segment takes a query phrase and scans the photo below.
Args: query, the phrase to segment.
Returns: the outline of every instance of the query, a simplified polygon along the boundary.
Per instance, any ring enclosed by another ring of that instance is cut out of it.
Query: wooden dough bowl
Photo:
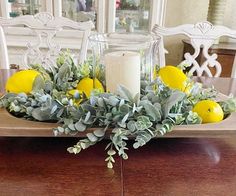
[[[30,121],[12,116],[9,112],[2,108],[0,110],[0,136],[19,137],[52,137],[54,136],[53,132],[53,128],[57,127],[59,125],[55,123],[38,122]],[[232,113],[229,117],[220,122],[216,123],[203,124],[193,125],[185,125],[175,126],[172,132],[169,133],[162,137],[218,137],[236,135],[236,113]],[[85,137],[87,133],[92,131],[96,128],[92,128],[84,132],[80,133],[75,137]],[[69,135],[67,135],[61,135],[64,137],[73,137]]]

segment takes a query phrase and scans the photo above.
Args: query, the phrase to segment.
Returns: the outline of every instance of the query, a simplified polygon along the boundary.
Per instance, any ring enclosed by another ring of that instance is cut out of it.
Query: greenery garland
[[[59,122],[61,126],[53,129],[55,136],[63,134],[75,135],[80,132],[83,132],[92,127],[97,127],[94,131],[86,134],[86,138],[80,139],[78,143],[73,146],[68,148],[68,152],[76,154],[104,139],[109,134],[110,141],[106,148],[108,157],[105,160],[107,163],[108,168],[112,168],[115,161],[113,157],[116,153],[124,159],[128,158],[127,151],[127,141],[130,137],[134,138],[133,147],[136,149],[144,145],[153,138],[163,135],[171,131],[175,125],[187,124],[197,124],[201,123],[201,119],[196,113],[192,112],[193,105],[203,99],[214,99],[218,92],[213,88],[203,89],[199,83],[194,83],[190,80],[192,87],[189,95],[177,90],[170,89],[158,78],[150,83],[142,80],[141,93],[133,97],[129,91],[124,86],[120,86],[117,95],[110,93],[104,93],[94,90],[89,100],[83,93],[68,94],[69,91],[75,89],[79,81],[86,77],[92,77],[92,63],[90,60],[79,66],[75,64],[71,56],[67,53],[62,53],[57,60],[57,66],[45,69],[38,65],[31,65],[31,68],[40,72],[43,77],[37,77],[34,83],[32,92],[29,94],[21,93],[17,94],[11,93],[7,93],[0,98],[0,107],[5,107],[12,113],[17,116],[30,120]],[[235,110],[236,106],[236,100],[232,97],[225,101],[220,103],[226,116]],[[99,78],[100,81],[104,81],[104,74],[100,69]]]

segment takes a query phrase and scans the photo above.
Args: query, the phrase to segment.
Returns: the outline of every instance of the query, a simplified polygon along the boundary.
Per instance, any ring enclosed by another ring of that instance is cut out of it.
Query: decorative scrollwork
[[[208,68],[215,68],[216,72],[214,75],[214,77],[219,77],[221,73],[222,69],[220,64],[217,60],[217,54],[215,54],[209,55],[208,50],[213,43],[212,44],[213,41],[212,40],[204,41],[204,45],[203,42],[201,40],[197,39],[192,39],[192,45],[195,51],[194,54],[186,53],[184,56],[185,60],[181,63],[187,64],[191,68],[189,72],[192,74],[192,73],[196,72],[198,76],[202,76],[204,73],[208,76],[211,77],[213,76],[210,69]],[[203,45],[202,52],[203,50],[203,55],[205,59],[205,60],[201,65],[197,62],[196,58],[198,57],[200,53],[200,49],[201,45]]]
[[[33,17],[38,20],[42,23],[42,24],[46,26],[48,22],[53,20],[54,18],[52,14],[46,12],[42,12],[37,14]]]
[[[75,30],[83,34],[80,49],[79,63],[82,63],[86,58],[88,42],[88,37],[90,33],[92,28],[94,28],[94,24],[90,21],[82,22],[76,22],[64,17],[54,17],[51,13],[45,12],[41,12],[33,16],[31,15],[26,15],[17,17],[12,19],[2,18],[0,16],[0,25],[4,27],[12,27],[22,25],[31,29],[32,34],[29,34],[38,37],[27,44],[27,49],[23,56],[23,66],[27,68],[29,64],[34,63],[38,63],[42,64],[46,68],[55,65],[55,58],[59,53],[61,49],[60,44],[56,43],[54,39],[57,32],[67,28]],[[5,55],[5,59],[9,58]]]
[[[202,34],[206,34],[208,32],[213,29],[213,25],[209,22],[206,21],[202,22],[195,24],[194,28],[199,29],[200,30]]]
[[[224,26],[217,25],[215,26],[207,21],[203,21],[205,22],[200,22],[196,24],[185,24],[174,27],[167,28],[159,26],[156,24],[152,30],[156,35],[161,35],[161,37],[181,34],[187,36],[190,40],[190,42],[194,49],[194,54],[187,53],[184,55],[185,59],[182,63],[189,64],[187,65],[192,66],[190,70],[191,73],[196,72],[199,77],[205,72],[208,76],[212,76],[216,77],[220,76],[222,69],[221,65],[217,60],[217,54],[209,55],[208,50],[214,43],[216,40],[222,36],[227,36],[232,38],[236,38],[236,31]],[[162,38],[159,47],[160,63],[159,63],[161,67],[165,65],[164,43]],[[203,50],[203,54],[205,61],[200,65],[196,59],[199,55],[201,49]],[[236,76],[236,69],[233,68],[231,75]],[[212,67],[217,71],[211,73]]]
[[[56,34],[56,31],[37,30],[33,30],[37,37],[38,38],[36,42],[32,44],[33,43],[28,43],[27,46],[27,50],[25,51],[24,58],[24,62],[23,62],[26,68],[27,68],[29,64],[40,63],[45,69],[49,69],[49,67],[51,67],[55,66],[55,62],[56,56],[58,56],[60,52],[61,48],[58,43],[57,45],[53,40]],[[42,43],[46,44],[42,48]],[[45,40],[44,42],[42,41]]]

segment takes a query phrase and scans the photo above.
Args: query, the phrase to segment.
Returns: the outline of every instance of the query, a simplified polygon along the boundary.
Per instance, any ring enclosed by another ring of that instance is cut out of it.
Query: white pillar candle
[[[114,93],[116,93],[118,85],[122,85],[126,87],[131,92],[133,96],[138,93],[140,93],[140,54],[136,52],[126,51],[115,51],[117,52],[113,52],[105,54],[104,58],[106,70],[105,73],[106,81],[106,85],[107,91]]]

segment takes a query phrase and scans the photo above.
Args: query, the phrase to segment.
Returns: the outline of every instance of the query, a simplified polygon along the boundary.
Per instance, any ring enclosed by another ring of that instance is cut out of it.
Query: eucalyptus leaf
[[[184,99],[183,98],[187,95],[186,94],[180,91],[176,91],[178,90],[172,92],[172,93],[166,101],[166,102],[163,108],[164,108],[164,117],[165,119],[168,115],[172,107],[180,101]]]
[[[91,116],[91,112],[90,111],[88,112],[87,113],[84,121],[85,123],[88,122]]]
[[[74,124],[76,125],[74,125],[77,131],[82,132],[86,130],[86,126],[81,122],[79,121]]]
[[[53,130],[54,136],[65,134],[75,135],[79,132],[85,132],[88,128],[92,128],[93,132],[87,132],[87,138],[81,139],[73,146],[67,149],[69,153],[77,154],[104,139],[107,129],[113,129],[107,133],[111,142],[106,146],[107,156],[106,160],[108,168],[112,168],[115,161],[113,157],[116,153],[124,159],[128,158],[127,152],[128,148],[127,142],[130,138],[134,138],[134,142],[133,146],[135,149],[144,145],[153,138],[163,135],[173,130],[173,127],[180,124],[197,124],[201,123],[201,119],[197,113],[192,112],[193,105],[202,100],[209,99],[214,99],[218,92],[213,88],[204,88],[199,84],[194,84],[189,77],[188,82],[193,85],[188,95],[180,91],[171,89],[163,83],[158,76],[153,82],[141,80],[141,94],[137,93],[134,97],[131,92],[124,86],[119,86],[118,90],[118,94],[108,93],[101,93],[97,91],[93,91],[89,99],[82,93],[78,91],[72,95],[68,91],[76,89],[78,84],[83,78],[96,76],[102,84],[105,80],[105,72],[104,65],[100,64],[98,59],[89,58],[83,63],[79,64],[75,63],[68,51],[60,54],[55,63],[47,67],[43,65],[28,65],[34,70],[40,72],[40,77],[35,78],[32,91],[28,94],[22,93],[7,93],[0,97],[0,106],[20,117],[27,119],[39,121],[56,121],[61,125]],[[236,99],[231,97],[227,100],[218,100],[226,116],[235,111],[236,111]]]
[[[127,104],[123,104],[122,106],[121,104],[119,108],[120,112],[127,114],[125,113],[128,113],[130,110],[130,106]]]
[[[113,167],[112,161],[111,163],[110,160],[107,164],[107,168],[112,169]]]
[[[161,120],[161,111],[160,113],[159,108],[154,107],[152,104],[148,103],[147,103],[143,105],[145,106],[144,107],[147,115],[150,116],[152,121],[156,121],[156,122]]]
[[[132,132],[134,132],[136,129],[136,125],[135,121],[132,121],[132,120],[127,123],[127,128]]]
[[[87,133],[86,135],[91,142],[95,142],[99,139],[92,133]]]
[[[62,127],[57,127],[57,130],[61,133],[65,132],[64,131],[64,128]]]
[[[51,114],[55,113],[58,107],[56,106],[58,105],[54,105],[51,110],[50,114]]]
[[[65,64],[63,64],[59,69],[58,73],[57,77],[58,75],[58,80],[62,81],[60,82],[65,82],[66,80],[64,79],[67,79],[70,74],[70,67]]]
[[[96,129],[93,133],[96,137],[100,137],[99,138],[104,136],[105,135],[105,131],[102,129]]]
[[[103,98],[98,98],[98,106],[102,107],[106,107],[105,106]]]
[[[117,153],[113,150],[111,149],[106,153],[111,156],[112,156],[116,154]]]
[[[110,160],[108,161],[115,163],[115,161],[113,157],[111,156],[110,155]]]
[[[129,113],[127,113],[123,118],[121,122],[123,124],[126,122],[129,116]]]
[[[150,121],[148,117],[146,116],[139,116],[137,119],[136,126],[137,130],[141,130],[140,131],[147,129],[152,126],[153,123],[151,122]]]
[[[48,111],[43,111],[39,108],[36,108],[32,110],[32,117],[37,120],[40,121],[46,121],[50,120],[50,113],[49,109]]]
[[[36,92],[37,91],[41,90],[45,88],[45,83],[42,77],[40,76],[42,75],[37,75],[35,79],[34,80],[32,88],[32,91]]]
[[[110,105],[115,106],[119,103],[119,99],[114,96],[110,96],[108,100]]]
[[[76,129],[74,124],[69,124],[68,127],[70,130],[75,131]]]
[[[58,117],[56,118],[60,118],[62,115],[64,111],[64,108],[61,108],[58,112],[56,116]]]
[[[133,145],[133,148],[136,149],[140,147],[139,143],[137,142],[136,141]]]
[[[118,94],[123,98],[131,102],[135,102],[134,101],[133,97],[130,91],[125,87],[121,85],[119,85],[118,88]]]

